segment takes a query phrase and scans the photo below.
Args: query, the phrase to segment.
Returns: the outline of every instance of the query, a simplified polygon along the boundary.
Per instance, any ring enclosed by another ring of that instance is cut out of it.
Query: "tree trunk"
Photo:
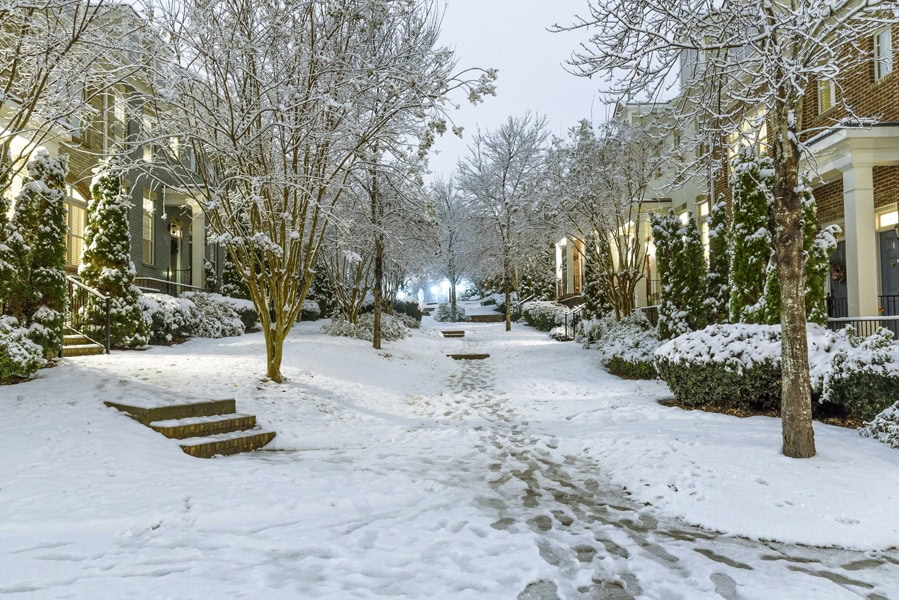
[[[267,377],[277,383],[283,383],[283,378],[280,370],[283,354],[283,335],[280,328],[274,323],[269,324],[262,322],[266,348],[267,370]]]
[[[374,282],[373,290],[374,302],[373,349],[381,349],[381,328],[382,306],[383,263],[383,237],[380,232],[376,232],[375,237],[375,249]]]
[[[775,171],[774,196],[775,243],[777,275],[780,286],[780,296],[782,339],[782,399],[781,408],[783,443],[783,455],[794,458],[808,458],[816,454],[812,421],[811,392],[806,331],[804,254],[803,249],[803,214],[798,185],[799,148],[789,140],[798,138],[784,120],[776,130],[779,134],[774,146],[774,167]],[[779,112],[783,119],[787,113]]]
[[[505,261],[504,276],[505,309],[505,331],[511,331],[511,278],[509,262],[508,260]]]

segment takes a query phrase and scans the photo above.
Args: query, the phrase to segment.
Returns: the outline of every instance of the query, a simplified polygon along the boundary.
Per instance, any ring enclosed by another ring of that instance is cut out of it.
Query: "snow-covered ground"
[[[217,340],[193,340],[176,347],[67,360],[30,382],[0,389],[0,595],[28,598],[594,598],[899,598],[899,452],[848,430],[816,424],[819,457],[798,462],[779,455],[780,420],[762,417],[746,419],[662,407],[656,401],[669,395],[663,383],[623,381],[597,366],[595,354],[520,325],[507,334],[501,324],[439,324],[426,317],[423,330],[378,352],[362,341],[324,336],[318,323],[300,324],[287,342],[283,371],[290,380],[281,386],[262,381],[264,348],[260,334]],[[102,404],[104,400],[138,403],[236,397],[238,412],[256,414],[263,426],[279,432],[268,451],[202,461],[183,454],[177,444]],[[452,361],[447,352],[489,352],[486,361]],[[466,329],[465,339],[442,339],[438,329]]]

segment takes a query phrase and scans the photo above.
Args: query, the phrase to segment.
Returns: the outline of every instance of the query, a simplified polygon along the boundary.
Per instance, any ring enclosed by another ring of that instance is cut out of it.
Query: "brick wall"
[[[875,208],[879,208],[895,206],[899,203],[899,166],[874,166],[873,171],[874,195]]]
[[[883,122],[899,121],[899,66],[896,59],[896,51],[899,46],[899,24],[892,25],[892,38],[894,57],[894,71],[879,81],[875,81],[873,52],[874,44],[873,37],[867,38],[861,46],[868,56],[862,64],[841,74],[836,81],[836,96],[838,102],[845,101],[855,112],[859,118],[876,118]],[[829,127],[850,115],[838,105],[822,114],[818,112],[817,81],[812,81],[803,105],[803,128],[807,130],[812,128]],[[813,136],[817,131],[810,131],[805,137]]]
[[[817,216],[819,225],[842,221],[844,216],[843,180],[840,178],[832,182],[815,188],[813,192],[817,208]]]

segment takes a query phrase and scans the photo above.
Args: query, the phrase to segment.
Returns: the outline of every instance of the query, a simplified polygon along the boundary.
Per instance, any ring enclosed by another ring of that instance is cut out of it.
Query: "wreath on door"
[[[845,283],[846,279],[845,265],[841,262],[838,261],[831,264],[831,277],[834,282],[839,283]]]

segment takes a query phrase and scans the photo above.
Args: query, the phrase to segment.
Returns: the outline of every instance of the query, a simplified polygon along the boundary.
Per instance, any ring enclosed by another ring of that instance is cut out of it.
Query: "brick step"
[[[469,316],[471,322],[484,323],[500,323],[505,321],[505,314],[497,313],[495,314],[478,314]]]
[[[152,422],[167,421],[192,417],[203,417],[215,415],[231,415],[236,412],[235,399],[219,400],[153,407],[141,407],[112,402],[104,402],[108,406],[123,411],[133,418],[146,425]]]
[[[441,332],[444,338],[463,338],[465,335],[465,331],[459,330],[446,330]]]
[[[472,353],[470,354],[447,354],[447,356],[456,360],[481,360],[489,358],[491,355],[484,353],[482,354]]]
[[[184,452],[192,456],[200,458],[211,458],[217,455],[229,455],[256,450],[265,446],[275,437],[276,433],[259,430],[252,430],[220,434],[183,440],[181,447]]]
[[[182,439],[248,430],[256,427],[256,417],[252,415],[238,414],[208,416],[150,422],[149,427],[169,438]]]
[[[65,346],[69,346],[90,344],[94,343],[90,339],[83,335],[79,334],[65,334],[63,337]]]
[[[62,349],[62,353],[63,357],[72,357],[105,354],[105,347],[91,343],[84,344],[64,345]]]

